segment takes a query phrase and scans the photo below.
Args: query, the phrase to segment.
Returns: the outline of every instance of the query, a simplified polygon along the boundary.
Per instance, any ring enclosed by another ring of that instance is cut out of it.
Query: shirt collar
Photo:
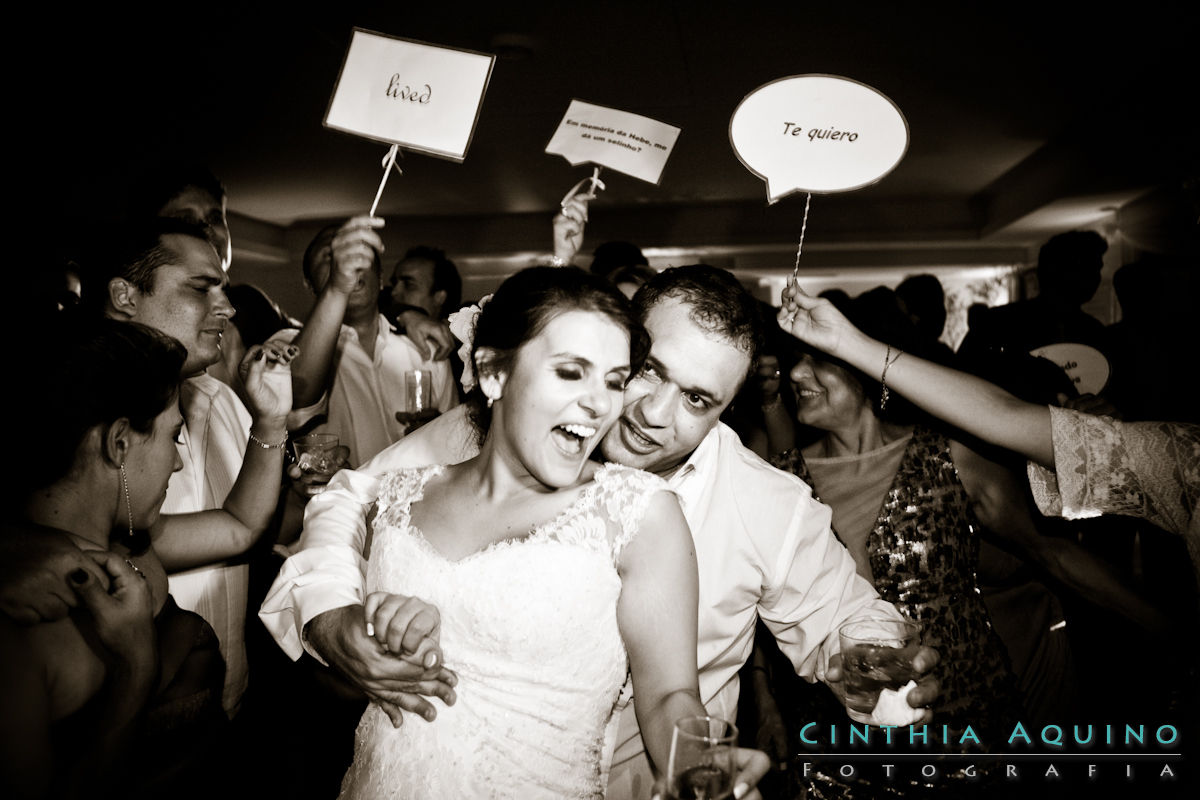
[[[704,480],[703,475],[712,473],[719,455],[721,433],[720,428],[722,424],[718,423],[704,438],[694,451],[667,481],[669,487],[677,494],[681,506],[686,514],[690,505],[698,503],[704,490]]]

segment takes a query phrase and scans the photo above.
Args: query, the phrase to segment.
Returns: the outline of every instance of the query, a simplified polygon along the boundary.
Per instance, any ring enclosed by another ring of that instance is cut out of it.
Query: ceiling
[[[963,3],[856,3],[647,2],[436,4],[338,2],[313,14],[293,6],[185,5],[128,19],[86,11],[25,26],[32,46],[12,80],[16,101],[29,114],[27,160],[38,180],[29,197],[57,224],[90,224],[118,213],[111,188],[154,159],[174,154],[203,158],[228,187],[236,263],[285,261],[302,249],[317,223],[367,211],[378,187],[386,146],[323,128],[321,123],[353,26],[433,43],[498,54],[478,125],[464,164],[409,153],[387,186],[379,206],[393,236],[409,245],[422,241],[466,257],[549,249],[548,221],[568,187],[591,172],[543,151],[572,97],[640,114],[679,126],[683,131],[657,187],[610,171],[592,210],[586,246],[617,237],[646,247],[738,252],[784,269],[791,263],[779,254],[796,247],[804,206],[802,195],[768,206],[764,184],[737,160],[728,141],[728,118],[741,99],[757,86],[787,75],[830,72],[866,83],[891,98],[907,117],[911,139],[905,160],[879,183],[847,194],[813,196],[806,237],[805,258],[857,264],[865,253],[962,252],[981,262],[1000,252],[1025,252],[1052,232],[1095,223],[1153,193],[1195,201],[1198,165],[1196,13],[1179,4],[1141,2],[1102,12],[1097,4],[1009,3],[975,11]]]

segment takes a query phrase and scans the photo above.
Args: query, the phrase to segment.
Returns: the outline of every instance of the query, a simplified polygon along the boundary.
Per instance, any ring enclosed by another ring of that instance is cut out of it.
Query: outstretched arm
[[[1049,408],[1020,400],[1002,389],[977,377],[930,362],[910,354],[897,355],[892,349],[885,382],[888,389],[899,393],[925,411],[985,441],[1014,451],[1050,469],[1055,467]],[[778,318],[782,328],[798,338],[853,365],[870,375],[881,375],[890,348],[858,331],[828,300],[807,295],[792,281],[783,292],[783,305]]]

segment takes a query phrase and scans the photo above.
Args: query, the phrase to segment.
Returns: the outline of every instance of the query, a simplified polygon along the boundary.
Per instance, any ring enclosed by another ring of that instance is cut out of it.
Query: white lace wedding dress
[[[667,485],[654,475],[615,465],[605,465],[571,506],[524,538],[497,543],[455,562],[444,558],[411,523],[409,505],[421,499],[425,483],[442,470],[439,466],[389,473],[381,487],[367,572],[367,590],[414,595],[440,608],[441,642],[446,664],[458,673],[457,702],[448,708],[435,699],[439,714],[432,724],[409,714],[399,729],[372,703],[357,728],[354,761],[343,782],[341,797],[348,798],[590,798],[602,798],[616,730],[614,710],[627,674],[627,655],[617,626],[616,609],[621,583],[615,566],[621,549],[635,535],[650,496]]]

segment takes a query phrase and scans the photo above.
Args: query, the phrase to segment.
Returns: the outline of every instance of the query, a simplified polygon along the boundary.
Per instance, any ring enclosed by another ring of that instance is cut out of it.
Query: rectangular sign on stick
[[[355,28],[324,119],[325,126],[415,151],[462,162],[471,141],[495,59],[492,55],[432,45]]]
[[[592,163],[658,185],[667,160],[680,132],[679,128],[636,114],[591,104],[578,100],[572,100],[563,119],[546,148],[546,152],[563,156],[571,164]]]

